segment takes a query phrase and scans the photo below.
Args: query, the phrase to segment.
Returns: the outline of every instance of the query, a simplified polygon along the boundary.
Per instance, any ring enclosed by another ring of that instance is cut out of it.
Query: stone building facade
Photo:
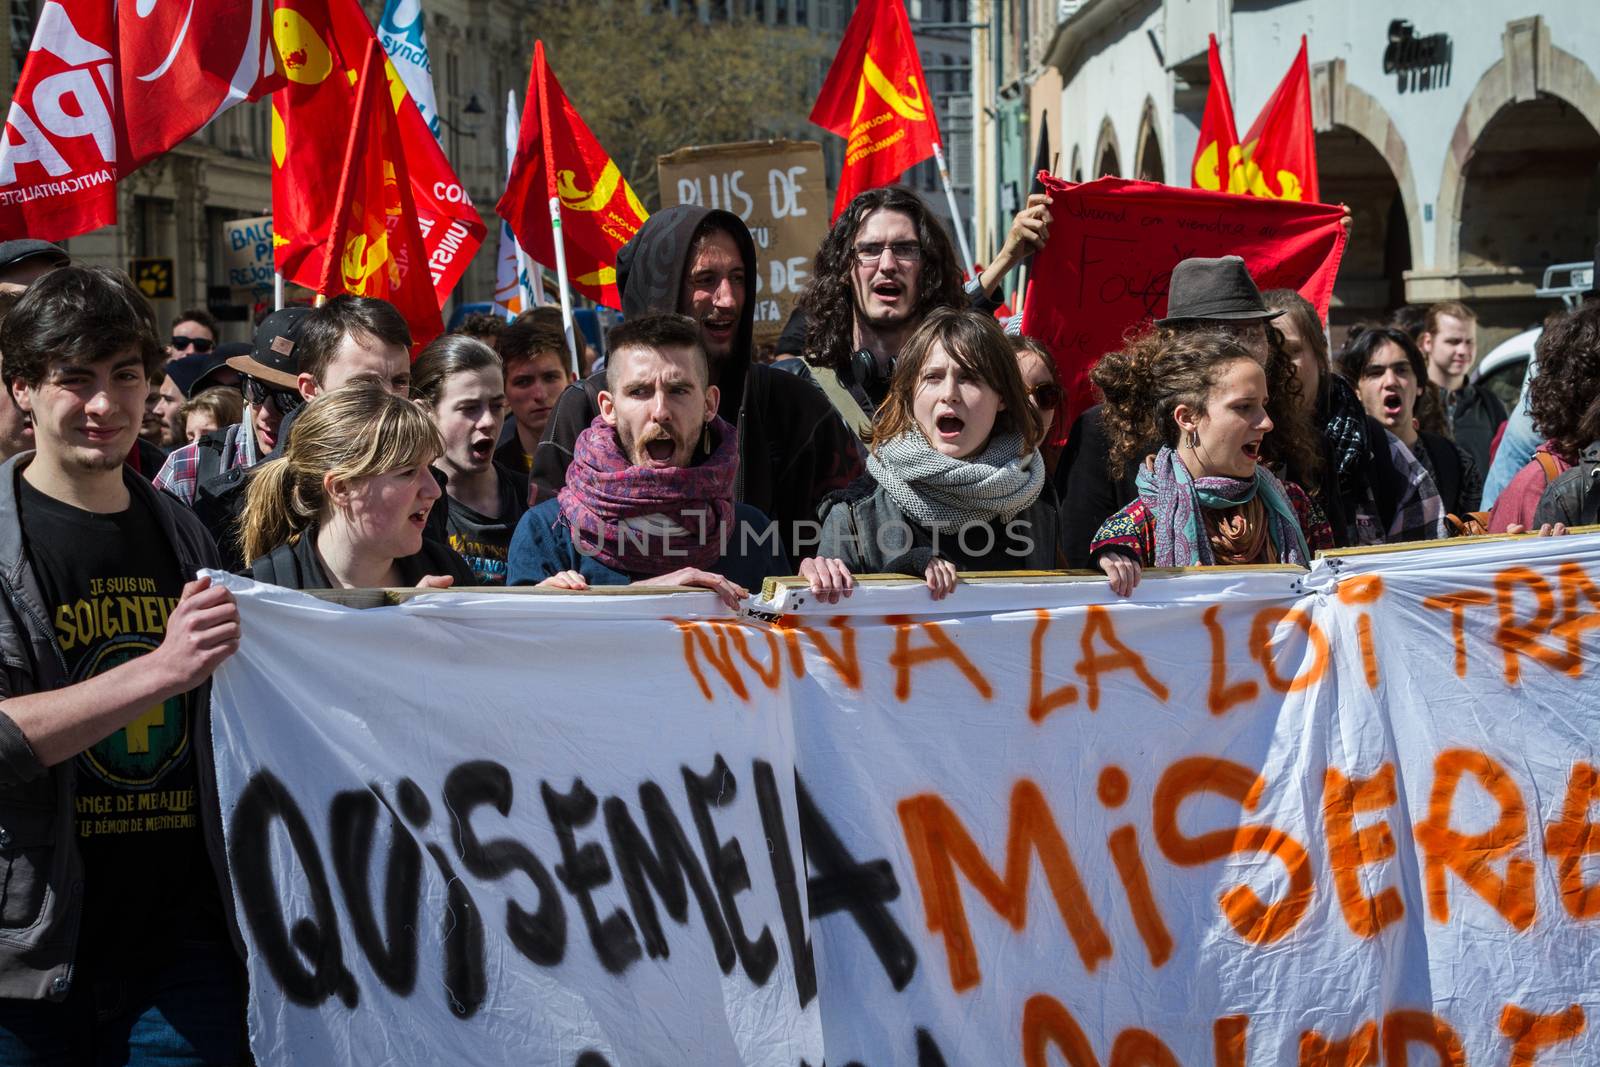
[[[1208,87],[1207,34],[1217,35],[1241,136],[1283,77],[1304,33],[1309,41],[1313,109],[1322,200],[1349,204],[1356,224],[1335,292],[1334,325],[1383,314],[1398,304],[1461,298],[1479,311],[1484,328],[1481,346],[1537,322],[1559,304],[1534,296],[1547,265],[1591,260],[1600,225],[1600,8],[1591,0],[1464,0],[1450,5],[1400,5],[1321,0],[1179,2],[1174,0],[1089,0],[1063,8],[1045,59],[1062,80],[1036,82],[1034,113],[1048,111],[1063,154],[1058,173],[1078,179],[1114,174],[1187,185]]]

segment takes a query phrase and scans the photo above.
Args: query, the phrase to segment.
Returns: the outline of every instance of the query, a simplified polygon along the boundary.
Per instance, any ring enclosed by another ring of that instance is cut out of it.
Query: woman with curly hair
[[[1153,333],[1101,360],[1090,376],[1104,396],[1105,425],[1110,438],[1110,462],[1119,465],[1134,457],[1152,439],[1160,441],[1159,452],[1142,460],[1137,477],[1137,497],[1103,524],[1091,545],[1091,555],[1119,596],[1130,595],[1145,566],[1180,567],[1222,564],[1309,563],[1306,530],[1312,512],[1304,491],[1292,483],[1284,485],[1267,470],[1262,458],[1274,423],[1267,411],[1267,373],[1247,346],[1223,331],[1191,331],[1176,336]]]
[[[868,474],[824,502],[818,556],[801,561],[800,572],[819,599],[829,603],[850,592],[855,572],[901,573],[923,578],[936,600],[953,591],[958,570],[1050,569],[1055,565],[1059,524],[1038,448],[1046,423],[1028,399],[1012,346],[992,317],[982,312],[937,308],[908,339],[898,361],[889,394],[869,434]]]
[[[1600,436],[1600,303],[1591,302],[1551,318],[1535,345],[1539,371],[1529,384],[1528,407],[1535,429],[1545,441],[1536,449],[1533,460],[1522,467],[1496,499],[1488,525],[1490,533],[1520,532],[1532,525],[1539,498],[1560,473],[1575,465],[1582,450]]]
[[[1215,259],[1193,258],[1179,262],[1172,275],[1167,317],[1130,333],[1124,345],[1167,345],[1192,332],[1223,332],[1244,346],[1265,370],[1268,390],[1267,410],[1275,428],[1264,444],[1263,458],[1277,475],[1301,486],[1314,498],[1329,495],[1322,485],[1334,476],[1326,464],[1308,411],[1302,406],[1296,366],[1285,351],[1283,334],[1274,326],[1282,313],[1264,304],[1239,256]],[[1128,464],[1108,464],[1109,432],[1101,404],[1087,409],[1073,425],[1055,479],[1065,527],[1064,548],[1069,568],[1091,567],[1089,547],[1103,522],[1136,494],[1137,462],[1160,447],[1158,436],[1149,437],[1143,448],[1130,451]],[[1334,537],[1321,508],[1313,505],[1315,548],[1331,547]]]

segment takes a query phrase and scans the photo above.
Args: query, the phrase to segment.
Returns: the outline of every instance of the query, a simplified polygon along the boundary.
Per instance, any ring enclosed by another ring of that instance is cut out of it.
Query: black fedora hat
[[[1183,260],[1174,267],[1169,284],[1167,316],[1156,321],[1158,326],[1201,320],[1235,322],[1266,321],[1283,314],[1266,306],[1241,257],[1225,256],[1218,258],[1192,258]]]

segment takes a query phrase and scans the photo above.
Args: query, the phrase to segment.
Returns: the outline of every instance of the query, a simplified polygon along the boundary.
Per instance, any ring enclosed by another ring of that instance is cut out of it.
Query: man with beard
[[[863,469],[858,445],[819,390],[792,375],[753,362],[754,285],[760,271],[750,231],[735,214],[682,204],[654,214],[618,255],[617,279],[626,318],[673,312],[686,314],[697,324],[719,398],[717,414],[734,428],[738,460],[733,496],[777,520],[784,548],[796,559],[817,536],[816,508],[824,496],[849,484]],[[564,485],[577,438],[599,413],[605,374],[595,374],[565,390],[534,456],[532,498],[535,503],[555,497]]]
[[[150,308],[126,274],[69,265],[35,282],[0,325],[6,387],[16,403],[32,417],[37,447],[0,468],[0,720],[0,826],[5,829],[6,935],[0,948],[0,1063],[126,1062],[131,1035],[172,1065],[232,1064],[246,1060],[244,954],[234,925],[212,763],[206,682],[239,645],[239,617],[231,593],[194,575],[218,564],[215,546],[190,511],[155,490],[123,463],[140,429],[149,377],[164,361]]]
[[[577,437],[573,461],[557,498],[541,503],[523,517],[510,543],[508,584],[538,584],[570,589],[633,583],[661,586],[697,586],[712,590],[732,609],[767,577],[789,572],[770,522],[756,507],[734,501],[739,445],[735,428],[717,414],[721,400],[704,344],[705,324],[681,315],[654,315],[626,321],[611,331],[598,417]]]
[[[795,317],[806,319],[804,350],[811,375],[853,431],[863,432],[887,395],[893,368],[903,343],[934,308],[975,306],[987,312],[995,309],[988,299],[1011,268],[1047,241],[1051,220],[1048,195],[1036,193],[1015,217],[1001,251],[977,278],[963,286],[963,271],[949,237],[919,196],[904,187],[890,186],[863,191],[842,212],[817,252],[811,278],[799,301]]]

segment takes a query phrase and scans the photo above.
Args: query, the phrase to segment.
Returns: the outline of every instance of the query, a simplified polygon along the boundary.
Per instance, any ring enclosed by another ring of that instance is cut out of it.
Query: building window
[[[794,25],[803,27],[808,25],[808,15],[807,0],[794,0]]]

